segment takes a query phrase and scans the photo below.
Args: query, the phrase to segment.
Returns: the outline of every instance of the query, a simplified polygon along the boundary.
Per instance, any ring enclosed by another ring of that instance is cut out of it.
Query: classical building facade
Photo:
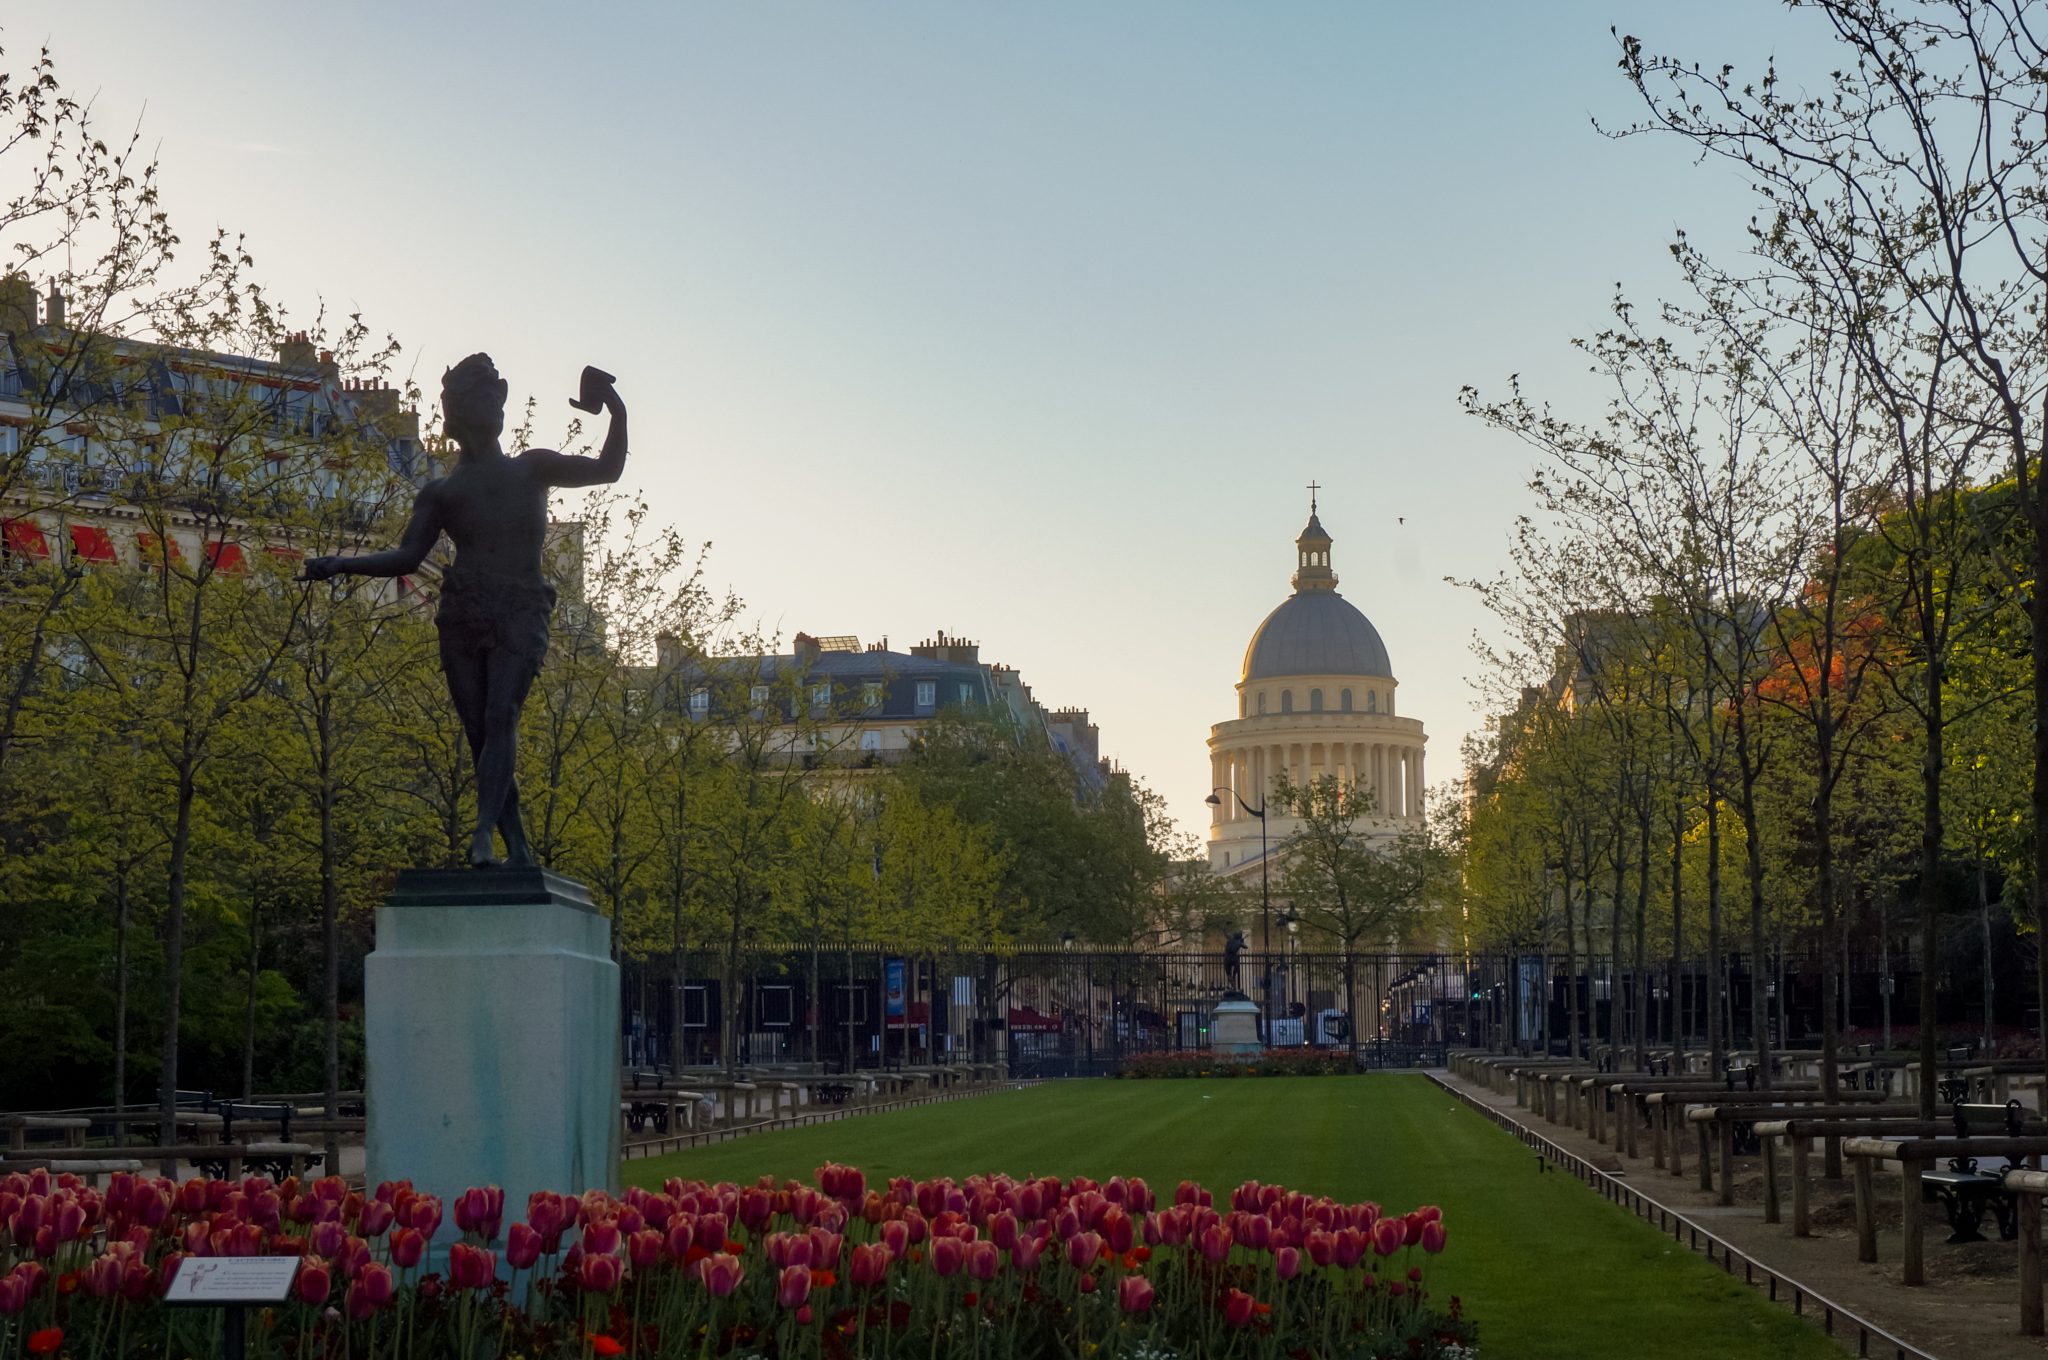
[[[1312,504],[1310,520],[1298,539],[1293,593],[1268,615],[1249,640],[1237,689],[1237,717],[1213,726],[1208,741],[1216,796],[1208,842],[1211,869],[1234,876],[1258,864],[1262,853],[1260,809],[1266,811],[1263,848],[1276,856],[1300,822],[1270,798],[1281,773],[1300,786],[1327,775],[1372,791],[1374,811],[1360,822],[1361,829],[1388,838],[1420,827],[1423,815],[1425,731],[1418,720],[1398,715],[1394,671],[1380,634],[1362,612],[1339,593],[1331,561],[1332,542]]]

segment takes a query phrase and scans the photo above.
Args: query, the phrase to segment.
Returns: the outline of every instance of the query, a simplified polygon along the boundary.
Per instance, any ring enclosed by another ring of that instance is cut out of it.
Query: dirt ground
[[[1809,1181],[1813,1237],[1799,1240],[1790,1231],[1791,1178],[1789,1156],[1779,1153],[1783,1224],[1766,1224],[1762,1217],[1762,1167],[1757,1156],[1735,1161],[1735,1206],[1724,1208],[1699,1187],[1693,1147],[1688,1147],[1681,1177],[1653,1166],[1647,1131],[1639,1142],[1644,1156],[1619,1160],[1620,1171],[1646,1194],[1689,1217],[1772,1268],[1944,1360],[1998,1360],[2003,1357],[2048,1358],[2048,1342],[2018,1335],[2017,1246],[1998,1239],[1995,1221],[1987,1214],[1982,1227],[1988,1242],[1947,1244],[1950,1228],[1938,1204],[1923,1205],[1925,1285],[1909,1288],[1901,1284],[1900,1182],[1896,1173],[1874,1178],[1878,1228],[1878,1262],[1864,1265],[1856,1260],[1854,1199],[1848,1178],[1832,1183],[1815,1174]],[[1506,1098],[1448,1075],[1444,1078],[1579,1155],[1613,1170],[1616,1154],[1564,1123],[1553,1124]],[[1822,1161],[1817,1146],[1812,1160],[1816,1174]],[[1853,1333],[1844,1342],[1853,1351]]]

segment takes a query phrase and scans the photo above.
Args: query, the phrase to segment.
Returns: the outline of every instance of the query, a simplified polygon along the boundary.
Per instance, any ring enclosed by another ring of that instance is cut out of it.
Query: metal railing
[[[1839,1341],[1854,1335],[1858,1357],[1890,1357],[1894,1360],[1938,1360],[1933,1354],[1899,1338],[1869,1320],[1745,1252],[1680,1211],[1639,1190],[1623,1178],[1607,1172],[1435,1073],[1428,1074],[1433,1082],[1535,1151],[1541,1162],[1557,1166],[1681,1244],[1717,1263],[1732,1277],[1739,1271],[1745,1284],[1765,1290],[1772,1301],[1789,1307],[1795,1315],[1816,1321],[1826,1335]]]

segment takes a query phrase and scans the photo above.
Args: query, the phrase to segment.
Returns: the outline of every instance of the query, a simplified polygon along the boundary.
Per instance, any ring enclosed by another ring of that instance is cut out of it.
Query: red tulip
[[[1304,1244],[1310,1258],[1317,1266],[1329,1266],[1335,1257],[1337,1241],[1335,1233],[1317,1230],[1307,1234]]]
[[[704,1259],[701,1265],[702,1278],[710,1294],[716,1297],[727,1297],[735,1292],[744,1278],[744,1266],[738,1257],[722,1253],[716,1253]]]
[[[514,1222],[507,1231],[506,1258],[508,1266],[515,1270],[530,1269],[536,1264],[541,1254],[542,1241],[541,1236],[530,1224],[523,1222]]]
[[[1111,1204],[1101,1216],[1100,1229],[1112,1252],[1120,1256],[1131,1249],[1134,1244],[1134,1225],[1128,1213],[1121,1207]]]
[[[864,1288],[874,1288],[880,1285],[884,1279],[892,1257],[887,1247],[880,1243],[856,1245],[851,1252],[851,1276],[854,1283]]]
[[[400,1268],[409,1269],[419,1266],[429,1239],[420,1231],[409,1226],[392,1230],[388,1244],[392,1263]]]
[[[582,1235],[582,1247],[586,1254],[610,1255],[616,1253],[622,1241],[622,1234],[617,1222],[599,1219],[588,1222]]]
[[[62,1345],[64,1334],[60,1328],[45,1328],[29,1335],[26,1341],[26,1350],[32,1354],[50,1354],[56,1352]]]
[[[364,1238],[374,1238],[384,1233],[394,1222],[396,1215],[391,1205],[380,1200],[373,1199],[364,1204],[358,1220],[358,1231]]]
[[[487,1286],[494,1279],[496,1263],[494,1254],[487,1249],[476,1247],[464,1242],[456,1242],[450,1248],[447,1277],[451,1286],[457,1289],[479,1289]]]
[[[739,1198],[738,1211],[739,1221],[751,1232],[758,1232],[770,1222],[774,1213],[774,1198],[768,1191],[755,1188],[742,1192]]]
[[[503,1216],[504,1191],[496,1185],[466,1189],[455,1199],[454,1214],[457,1229],[467,1234],[474,1234],[487,1243],[497,1238]]]
[[[1151,1309],[1156,1292],[1150,1281],[1140,1275],[1130,1273],[1119,1280],[1118,1300],[1121,1310],[1128,1314],[1141,1314]]]
[[[353,1288],[361,1290],[373,1306],[379,1308],[386,1306],[392,1301],[396,1291],[395,1281],[389,1270],[379,1263],[372,1263],[365,1267]]]
[[[331,1276],[329,1269],[324,1263],[308,1259],[300,1268],[295,1283],[295,1290],[300,1303],[316,1306],[325,1302],[330,1292]]]
[[[1436,1254],[1443,1251],[1446,1243],[1447,1230],[1440,1219],[1432,1219],[1424,1224],[1419,1242],[1427,1253]]]
[[[965,1247],[958,1239],[949,1236],[934,1238],[931,1245],[931,1262],[936,1273],[943,1278],[952,1276],[960,1271],[964,1262]]]
[[[1241,1328],[1248,1326],[1254,1314],[1255,1301],[1252,1296],[1240,1290],[1234,1288],[1229,1291],[1225,1305],[1225,1319],[1231,1326]]]
[[[664,1242],[663,1233],[651,1228],[644,1228],[627,1238],[628,1258],[636,1272],[650,1271],[661,1259]]]

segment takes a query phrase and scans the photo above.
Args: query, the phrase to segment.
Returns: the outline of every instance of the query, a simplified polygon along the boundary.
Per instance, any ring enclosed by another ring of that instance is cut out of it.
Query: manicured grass
[[[1222,1196],[1246,1178],[1380,1204],[1394,1213],[1432,1202],[1443,1208],[1451,1243],[1431,1272],[1434,1297],[1460,1295],[1481,1329],[1481,1350],[1488,1360],[1580,1360],[1585,1357],[1712,1356],[1718,1360],[1838,1357],[1843,1353],[1818,1332],[1565,1176],[1538,1173],[1535,1155],[1417,1075],[1353,1077],[1116,1082],[1076,1080],[959,1102],[768,1134],[625,1165],[629,1182],[656,1187],[667,1176],[748,1181],[762,1174],[807,1177],[826,1159],[862,1166],[872,1178],[992,1172],[1144,1176],[1165,1199],[1181,1178],[1197,1179]]]

